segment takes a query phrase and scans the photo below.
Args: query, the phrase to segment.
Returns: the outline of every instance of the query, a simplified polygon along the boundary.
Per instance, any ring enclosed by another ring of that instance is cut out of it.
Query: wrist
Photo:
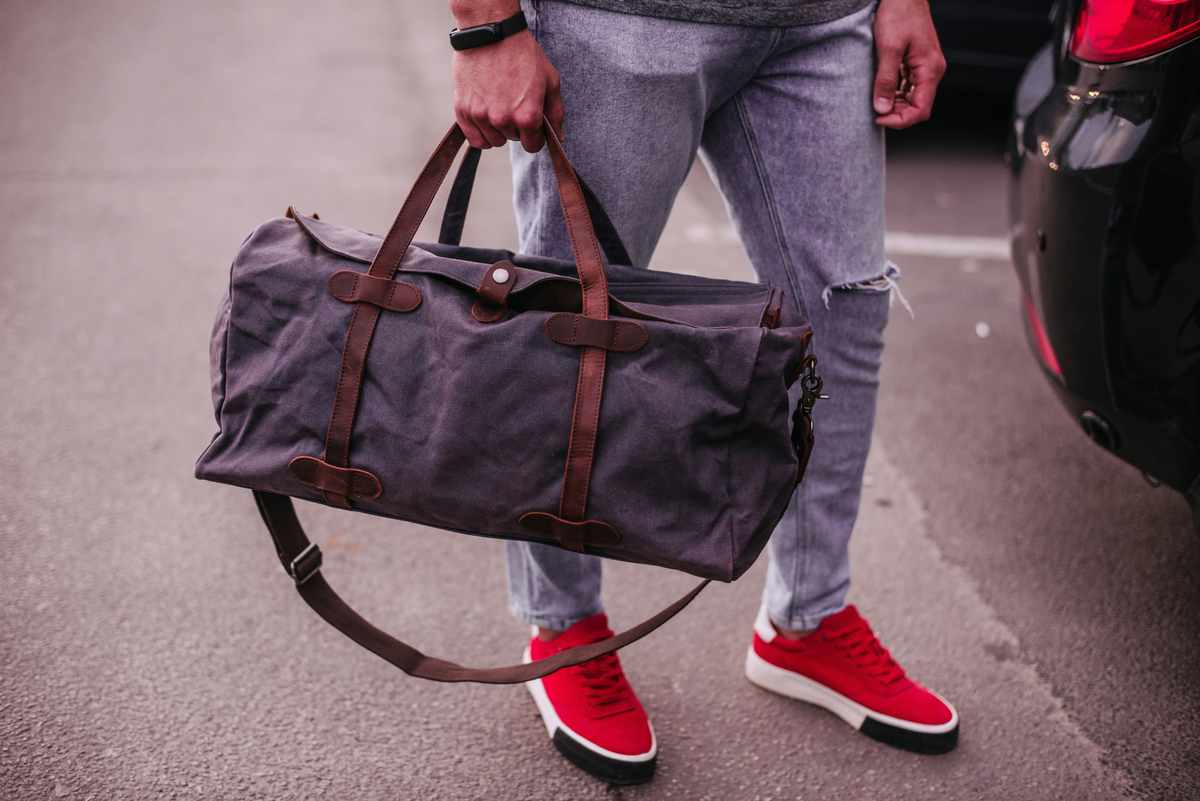
[[[454,16],[459,29],[463,29],[497,22],[512,16],[521,10],[520,0],[450,0],[449,4],[451,12]]]

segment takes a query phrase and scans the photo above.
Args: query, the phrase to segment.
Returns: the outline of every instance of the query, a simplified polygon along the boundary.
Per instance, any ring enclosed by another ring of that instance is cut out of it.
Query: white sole
[[[956,729],[960,723],[957,711],[942,696],[932,693],[952,711],[951,720],[944,724],[932,725],[911,722],[872,711],[841,694],[813,680],[769,663],[758,655],[751,645],[746,658],[746,676],[753,684],[775,693],[819,706],[833,713],[857,730],[861,730],[865,721],[869,719],[885,725],[917,734],[934,735],[944,735]]]

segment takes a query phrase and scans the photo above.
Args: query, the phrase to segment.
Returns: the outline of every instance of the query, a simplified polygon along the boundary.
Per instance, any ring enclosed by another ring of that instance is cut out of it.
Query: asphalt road
[[[247,231],[292,203],[339,224],[385,230],[419,167],[451,121],[445,8],[432,2],[59,2],[0,4],[0,797],[7,799],[305,798],[386,799],[1194,798],[1200,794],[1200,695],[1195,678],[1200,639],[1200,550],[1183,500],[1090,444],[1055,402],[1023,340],[1012,268],[1002,260],[893,253],[913,318],[897,303],[890,326],[879,415],[854,550],[853,598],[910,673],[955,701],[963,720],[960,748],[941,758],[900,753],[855,734],[830,714],[756,690],[740,674],[766,563],[732,586],[713,586],[679,618],[622,657],[660,735],[660,772],[651,784],[617,790],[576,771],[553,751],[524,688],[440,685],[409,679],[343,638],[308,611],[282,573],[247,492],[194,480],[191,466],[213,432],[206,341],[231,257]],[[472,664],[502,664],[519,658],[525,628],[508,615],[500,545],[306,505],[302,512],[326,554],[326,576],[362,612],[425,650]],[[934,123],[889,139],[888,230],[904,234],[1004,237],[1003,100],[960,93],[941,100]],[[697,169],[681,194],[653,267],[743,278],[752,277],[708,179]],[[683,592],[689,577],[617,564],[605,574],[610,617],[626,625]],[[465,240],[513,245],[506,157],[488,154]]]

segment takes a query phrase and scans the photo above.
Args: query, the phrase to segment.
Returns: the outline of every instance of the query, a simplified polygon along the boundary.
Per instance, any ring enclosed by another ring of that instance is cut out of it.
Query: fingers
[[[545,143],[543,128],[543,110],[540,105],[535,108],[523,110],[520,114],[517,123],[517,136],[511,138],[515,140],[519,139],[526,152],[535,153],[541,150]]]
[[[900,71],[903,58],[904,49],[877,39],[878,66],[873,89],[873,106],[876,113],[882,115],[886,115],[892,112],[895,105],[900,81]]]
[[[898,130],[928,119],[932,111],[937,86],[944,68],[935,63],[914,67],[901,87],[894,95],[892,109],[889,113],[878,116],[875,121],[879,125]]]
[[[903,128],[926,119],[930,116],[937,85],[945,71],[945,62],[926,0],[880,0],[877,8],[874,29],[878,65],[872,98],[877,124],[892,128]]]
[[[498,44],[476,50],[456,52],[452,63],[456,119],[471,145],[483,149],[502,146],[509,141],[520,141],[526,150],[537,153],[544,145],[543,118],[549,118],[556,133],[561,135],[562,107],[559,76],[530,34],[523,32]]]
[[[459,126],[463,131],[469,144],[473,147],[485,150],[493,147],[492,139],[487,136],[475,122],[472,116],[456,109],[456,120]]]

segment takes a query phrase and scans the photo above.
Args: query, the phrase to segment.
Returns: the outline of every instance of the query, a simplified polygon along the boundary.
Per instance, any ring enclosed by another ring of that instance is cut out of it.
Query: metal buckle
[[[319,572],[322,564],[322,555],[316,543],[312,543],[293,560],[288,567],[288,572],[293,578],[297,586],[302,585]]]

